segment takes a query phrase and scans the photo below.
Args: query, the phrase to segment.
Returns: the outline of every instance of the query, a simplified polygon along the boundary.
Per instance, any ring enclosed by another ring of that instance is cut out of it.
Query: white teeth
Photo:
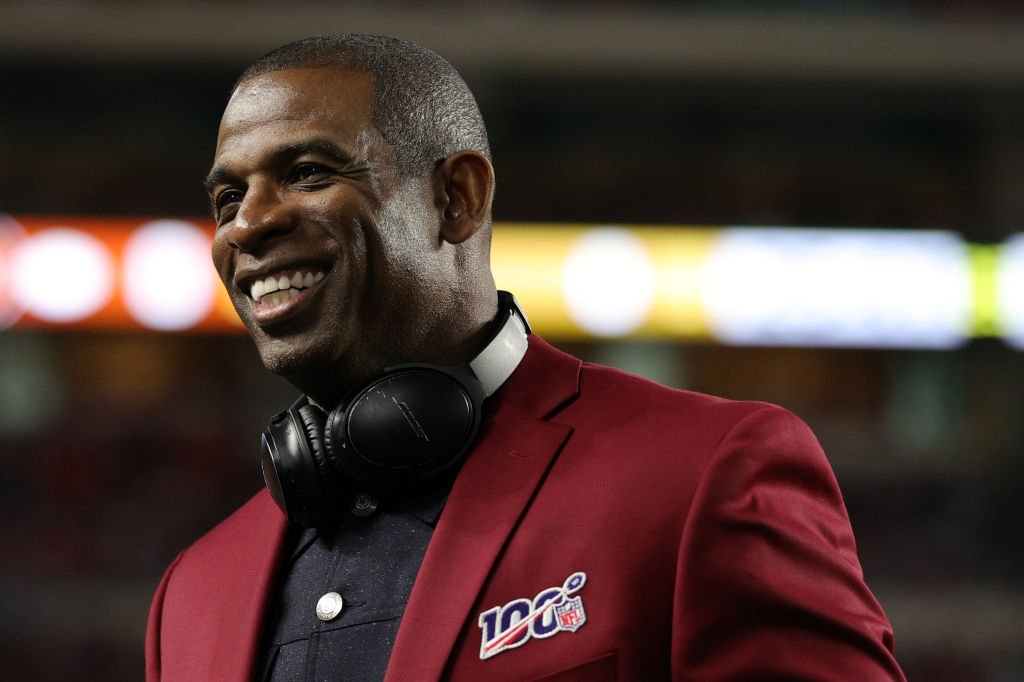
[[[300,290],[310,287],[324,279],[324,274],[321,270],[315,273],[311,272],[295,272],[290,278],[284,275],[267,277],[252,284],[250,288],[250,295],[252,299],[265,305],[272,307],[290,299],[298,294]]]

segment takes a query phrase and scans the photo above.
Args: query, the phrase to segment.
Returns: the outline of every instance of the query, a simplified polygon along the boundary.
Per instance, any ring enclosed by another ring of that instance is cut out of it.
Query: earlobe
[[[454,153],[445,159],[435,172],[435,185],[441,216],[440,237],[451,244],[460,244],[472,236],[489,221],[494,184],[494,174],[490,161],[481,153],[469,149]]]

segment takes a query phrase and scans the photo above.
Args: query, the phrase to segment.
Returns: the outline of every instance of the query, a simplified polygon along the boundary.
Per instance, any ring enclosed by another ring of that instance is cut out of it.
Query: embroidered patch
[[[541,591],[531,600],[523,598],[515,599],[501,606],[494,607],[480,614],[477,625],[482,629],[480,659],[485,660],[503,651],[521,646],[531,638],[548,638],[562,631],[575,632],[586,622],[586,615],[581,597],[569,598],[584,587],[587,578],[585,572],[575,572],[568,577],[561,587],[552,587]]]

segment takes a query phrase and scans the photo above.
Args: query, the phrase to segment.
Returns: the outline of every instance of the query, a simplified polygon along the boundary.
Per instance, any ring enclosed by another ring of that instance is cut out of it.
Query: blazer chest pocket
[[[575,666],[544,676],[533,678],[528,682],[614,682],[618,681],[617,672],[617,652],[610,652],[580,665]]]

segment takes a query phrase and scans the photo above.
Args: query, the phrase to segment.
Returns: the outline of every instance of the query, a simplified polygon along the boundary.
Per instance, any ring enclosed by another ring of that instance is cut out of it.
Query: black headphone
[[[268,491],[290,521],[309,527],[337,521],[346,495],[356,493],[351,513],[364,516],[376,509],[376,501],[366,493],[387,493],[409,488],[441,474],[460,462],[473,446],[480,426],[483,402],[509,378],[526,353],[530,325],[511,293],[498,291],[500,312],[495,322],[495,331],[482,351],[466,364],[451,366],[411,363],[389,367],[351,394],[328,414],[303,396],[287,410],[274,416],[261,437],[261,467]]]

